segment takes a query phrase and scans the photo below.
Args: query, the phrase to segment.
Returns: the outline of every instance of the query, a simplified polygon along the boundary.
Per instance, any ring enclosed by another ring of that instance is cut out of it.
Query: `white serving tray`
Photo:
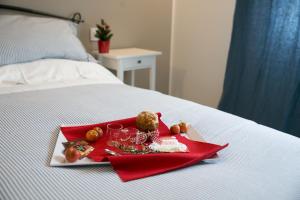
[[[61,129],[59,133],[57,139],[55,148],[51,158],[50,165],[50,166],[54,167],[73,166],[95,165],[107,165],[111,163],[107,162],[96,162],[86,157],[73,163],[68,163],[70,162],[66,161],[64,153],[63,154],[64,149],[63,142],[67,142],[67,140],[61,131]],[[187,137],[192,140],[204,142],[203,138],[200,135],[196,130],[191,127],[190,126],[188,133],[187,132]],[[63,125],[66,126],[75,126],[73,125]]]
[[[50,166],[54,167],[69,166],[75,166],[94,165],[104,165],[111,164],[108,162],[96,162],[90,159],[85,157],[85,158],[75,161],[77,162],[71,163],[66,161],[64,153],[63,154],[64,149],[63,142],[67,142],[67,140],[61,131],[60,131],[57,139],[55,148],[50,162]]]

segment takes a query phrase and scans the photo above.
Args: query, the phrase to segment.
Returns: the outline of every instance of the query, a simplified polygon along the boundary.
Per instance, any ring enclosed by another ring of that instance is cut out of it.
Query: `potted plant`
[[[98,42],[98,47],[99,53],[107,53],[109,52],[110,42],[111,37],[112,39],[113,34],[111,33],[110,26],[103,20],[105,19],[101,19],[101,25],[97,24],[96,23],[97,28],[95,36],[96,37],[99,39]]]

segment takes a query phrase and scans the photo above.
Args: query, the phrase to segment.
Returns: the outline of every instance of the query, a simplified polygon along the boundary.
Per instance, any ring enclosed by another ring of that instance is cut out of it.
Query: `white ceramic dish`
[[[67,140],[61,131],[60,131],[57,139],[55,148],[50,162],[50,166],[54,167],[69,166],[75,166],[94,165],[107,165],[111,163],[107,162],[96,162],[88,158],[84,158],[73,163],[71,163],[67,162],[63,153],[64,149],[63,142],[67,142]]]

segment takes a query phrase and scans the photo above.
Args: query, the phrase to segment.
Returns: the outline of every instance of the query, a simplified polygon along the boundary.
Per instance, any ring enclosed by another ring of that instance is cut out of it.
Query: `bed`
[[[36,58],[26,56],[12,59],[2,53],[2,66],[0,66],[0,147],[0,200],[15,199],[114,199],[262,199],[295,200],[300,199],[300,139],[256,123],[212,108],[157,92],[129,86],[121,82],[110,72],[103,67],[97,64],[87,55],[81,60],[65,57],[56,56]],[[230,143],[229,147],[219,153],[219,157],[216,162],[201,162],[197,165],[163,174],[124,183],[119,178],[110,165],[62,168],[49,166],[50,161],[61,124],[91,124],[134,116],[142,110],[150,110],[163,113],[162,119],[168,126],[181,120],[189,122],[207,141],[218,144]],[[4,26],[3,15],[0,19],[0,29]],[[14,20],[23,24],[23,20],[14,16]],[[0,52],[4,50],[0,45]],[[79,51],[74,53],[83,53]]]

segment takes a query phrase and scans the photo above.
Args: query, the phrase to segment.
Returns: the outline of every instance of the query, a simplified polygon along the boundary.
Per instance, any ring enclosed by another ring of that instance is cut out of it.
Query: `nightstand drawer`
[[[134,69],[138,69],[147,68],[152,65],[155,61],[155,56],[141,56],[143,57],[138,57],[128,58],[120,60],[121,65],[124,67],[124,70],[130,69],[130,70]]]

